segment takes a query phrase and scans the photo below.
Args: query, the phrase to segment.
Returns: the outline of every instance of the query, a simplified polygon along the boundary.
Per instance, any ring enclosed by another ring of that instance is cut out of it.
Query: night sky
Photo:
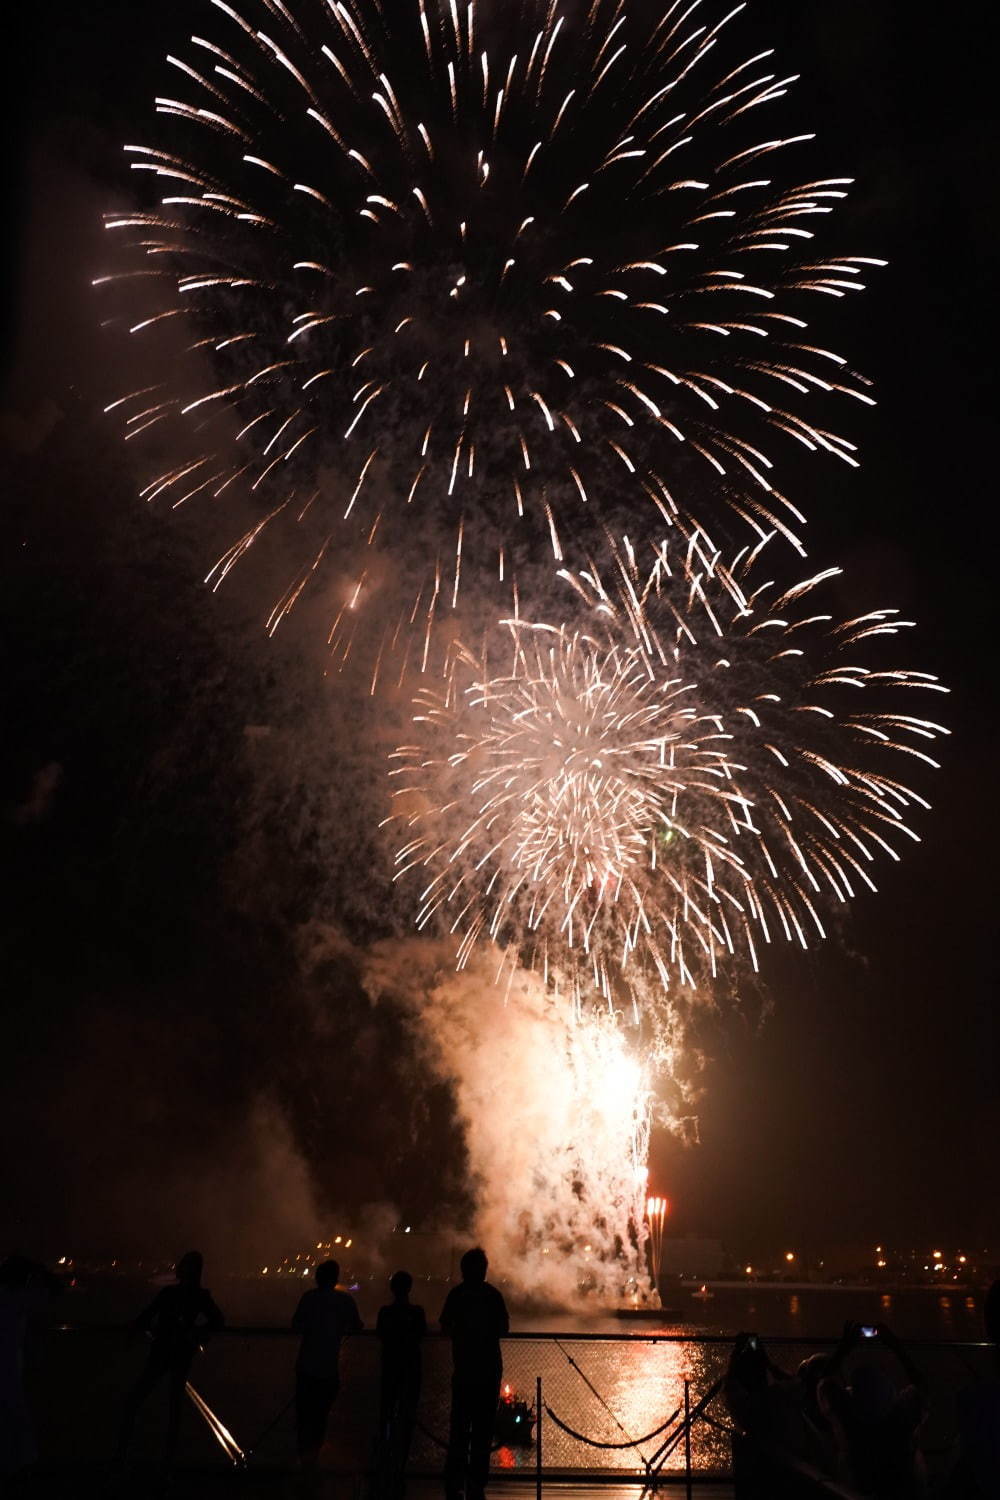
[[[1,408],[3,719],[0,819],[7,889],[0,912],[4,1019],[0,1241],[51,1254],[68,1234],[80,1248],[159,1248],[187,1232],[266,1245],[270,1234],[297,1231],[298,1198],[290,1190],[285,1223],[268,1218],[282,1174],[304,1157],[323,1213],[383,1198],[416,1223],[462,1211],[462,1166],[446,1090],[421,1086],[403,1018],[369,1006],[346,959],[301,974],[300,927],[326,911],[364,941],[371,914],[353,910],[342,867],[369,856],[364,828],[347,826],[337,854],[317,832],[339,764],[321,729],[330,694],[294,629],[269,642],[249,584],[209,595],[198,525],[143,508],[116,431],[100,413],[114,394],[89,283],[104,267],[100,212],[123,193],[119,143],[148,122],[165,51],[183,41],[200,6],[95,0],[37,7],[36,24],[9,53],[6,204],[14,206],[3,248],[5,351]],[[892,603],[919,622],[901,654],[954,690],[929,707],[951,727],[918,848],[881,872],[880,895],[860,897],[829,942],[806,955],[767,954],[767,996],[708,1020],[699,1147],[655,1139],[654,1184],[675,1202],[675,1229],[721,1236],[739,1256],[787,1243],[816,1250],[834,1243],[991,1245],[1000,1260],[1000,1032],[995,1009],[995,589],[991,543],[995,356],[986,331],[995,300],[997,93],[978,29],[985,7],[952,5],[933,22],[885,0],[845,0],[838,6],[757,0],[754,24],[802,79],[794,108],[820,134],[815,171],[858,178],[835,242],[892,262],[843,316],[836,345],[877,382],[878,408],[849,419],[864,460],[860,473],[814,461],[790,493],[805,500],[812,558],[846,567],[840,607]]]

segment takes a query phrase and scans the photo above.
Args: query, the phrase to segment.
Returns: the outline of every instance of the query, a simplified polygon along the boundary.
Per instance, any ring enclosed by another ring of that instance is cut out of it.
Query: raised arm
[[[203,1294],[201,1312],[205,1321],[205,1332],[210,1336],[220,1333],[225,1327],[225,1317],[207,1289]]]
[[[152,1331],[159,1315],[163,1296],[162,1289],[136,1318],[133,1325],[134,1330],[139,1333],[147,1333]]]
[[[834,1370],[839,1369],[846,1357],[861,1343],[861,1326],[857,1321],[847,1320],[844,1324],[841,1337],[831,1354],[831,1365]]]
[[[883,1345],[893,1352],[906,1374],[911,1384],[919,1391],[923,1391],[925,1384],[923,1372],[915,1363],[905,1347],[886,1325],[878,1324],[878,1331],[879,1338]]]

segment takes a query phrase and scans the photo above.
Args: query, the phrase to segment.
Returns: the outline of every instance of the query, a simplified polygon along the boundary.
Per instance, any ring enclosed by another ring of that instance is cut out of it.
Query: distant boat
[[[535,1420],[535,1412],[524,1398],[507,1383],[502,1388],[494,1426],[494,1436],[500,1445],[508,1447],[529,1448],[533,1445],[533,1428]]]
[[[691,1294],[693,1298],[701,1300],[708,1300],[714,1298],[714,1292],[711,1291],[706,1284],[702,1284],[699,1289]]]

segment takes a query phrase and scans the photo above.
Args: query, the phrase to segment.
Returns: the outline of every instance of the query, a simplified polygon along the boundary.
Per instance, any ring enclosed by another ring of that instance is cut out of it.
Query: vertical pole
[[[687,1500],[692,1500],[691,1438],[690,1393],[690,1381],[686,1378],[684,1382],[685,1432],[685,1466],[686,1494]]]
[[[543,1451],[542,1428],[543,1415],[542,1396],[542,1380],[540,1375],[536,1377],[536,1500],[541,1500],[542,1494],[542,1471]]]

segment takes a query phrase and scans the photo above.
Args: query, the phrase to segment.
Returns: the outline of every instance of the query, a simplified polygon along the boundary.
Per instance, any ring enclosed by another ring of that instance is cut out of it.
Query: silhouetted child
[[[421,1342],[427,1331],[424,1309],[409,1302],[414,1278],[402,1269],[391,1277],[389,1284],[393,1301],[379,1309],[376,1329],[381,1345],[381,1393],[379,1427],[379,1440],[391,1452],[394,1470],[401,1474],[407,1462],[419,1399],[422,1375]]]
[[[445,1473],[445,1489],[449,1500],[455,1500],[464,1490],[465,1500],[482,1500],[488,1478],[491,1448],[502,1374],[501,1337],[509,1332],[509,1318],[502,1294],[485,1280],[489,1262],[482,1248],[467,1250],[460,1262],[462,1282],[449,1291],[439,1320],[443,1332],[451,1337],[453,1356],[452,1400],[449,1439]]]
[[[119,1456],[124,1456],[130,1443],[138,1410],[156,1386],[166,1378],[168,1385],[168,1416],[166,1454],[170,1460],[176,1448],[181,1407],[191,1365],[204,1340],[224,1327],[223,1316],[208,1290],[200,1286],[204,1259],[198,1251],[188,1251],[175,1266],[176,1285],[163,1288],[136,1320],[134,1329],[151,1337],[152,1345],[146,1365],[125,1401],[118,1448]]]
[[[363,1326],[353,1297],[337,1288],[340,1269],[338,1262],[329,1260],[317,1265],[314,1272],[316,1286],[302,1296],[292,1321],[292,1329],[302,1336],[296,1364],[296,1417],[298,1454],[304,1466],[314,1466],[324,1441],[329,1412],[339,1390],[339,1354],[342,1337],[361,1331]]]

